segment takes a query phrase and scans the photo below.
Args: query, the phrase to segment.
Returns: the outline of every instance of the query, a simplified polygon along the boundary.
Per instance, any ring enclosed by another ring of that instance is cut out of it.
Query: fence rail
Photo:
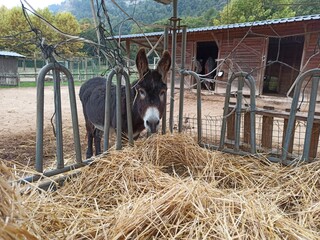
[[[58,61],[59,64],[65,67],[70,71],[74,78],[74,80],[82,81],[86,80],[91,77],[103,74],[104,71],[106,71],[107,67],[105,63],[100,61],[99,58],[75,58],[71,60]],[[46,66],[46,61],[42,60],[32,59],[21,59],[18,63],[18,73],[20,81],[36,81],[39,73],[42,67]],[[50,81],[54,78],[52,72],[49,72],[46,77],[45,81]],[[63,75],[61,80],[67,80]]]

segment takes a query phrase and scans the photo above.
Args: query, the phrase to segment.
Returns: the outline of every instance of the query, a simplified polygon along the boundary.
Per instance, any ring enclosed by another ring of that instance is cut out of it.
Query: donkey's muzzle
[[[159,125],[160,121],[157,119],[153,120],[147,120],[146,122],[148,130],[152,133],[156,133],[159,127]]]

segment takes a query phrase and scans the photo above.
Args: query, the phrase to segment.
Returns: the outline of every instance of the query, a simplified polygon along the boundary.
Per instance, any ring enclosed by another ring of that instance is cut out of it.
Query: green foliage
[[[36,45],[40,40],[35,38],[40,36],[44,38],[46,43],[55,45],[64,42],[67,38],[54,30],[42,20],[34,15],[30,15],[30,20],[33,26],[42,34],[37,36],[31,29],[23,13],[21,8],[17,7],[10,9],[1,6],[0,11],[1,16],[0,21],[0,30],[1,34],[0,41],[0,49],[17,52],[32,58],[34,54],[39,55],[39,50]],[[81,30],[79,24],[75,17],[70,13],[65,12],[54,14],[47,8],[37,10],[41,16],[57,28],[68,34],[78,36]],[[82,49],[83,43],[79,42],[69,42],[66,44],[60,44],[57,51],[67,57]]]
[[[320,1],[318,0],[293,0],[294,5],[293,6],[295,10],[296,14],[296,16],[299,16],[313,14],[319,14],[320,12]]]
[[[122,11],[110,0],[105,0],[105,2],[111,22],[112,27],[116,36],[119,32],[122,35],[132,33],[141,33],[142,31],[136,24],[136,23],[129,18],[128,15],[136,20],[142,28],[144,32],[163,30],[163,23],[167,23],[168,19],[172,16],[173,12],[172,8],[172,4],[166,5],[158,3],[153,0],[145,0],[141,1],[131,0],[117,0],[116,3],[121,7]],[[178,3],[178,16],[192,26],[196,27],[212,25],[212,17],[216,15],[217,10],[221,10],[223,6],[227,3],[227,0],[214,0],[216,1],[208,0],[180,0]],[[80,0],[66,0],[58,7],[55,5],[49,8],[55,12],[62,11],[69,11],[79,19],[84,18],[92,18],[92,14],[90,10],[90,1]],[[103,17],[103,12],[101,11],[98,13]]]
[[[217,0],[180,0],[178,3],[178,17],[181,18],[181,25],[186,25],[190,28],[233,23],[247,22],[320,13],[320,5],[313,1],[307,0]],[[116,6],[112,0],[105,0],[108,15],[110,18],[113,34],[115,35],[122,34],[162,31],[164,27],[169,24],[169,18],[173,15],[172,4],[166,5],[158,3],[153,0],[119,0],[115,1],[120,7]],[[97,42],[97,37],[95,28],[93,23],[90,5],[90,1],[86,0],[66,0],[59,4],[52,5],[48,8],[37,10],[46,20],[62,31],[70,35],[79,36]],[[40,52],[36,44],[39,41],[34,33],[30,31],[30,27],[27,22],[20,7],[9,9],[5,7],[0,7],[0,49],[3,50],[15,51],[28,57],[39,56]],[[35,27],[39,29],[47,44],[58,45],[57,52],[66,57],[87,55],[95,57],[97,50],[95,45],[80,42],[75,39],[66,41],[68,38],[60,34],[55,31],[36,16],[30,15],[30,20]],[[106,37],[110,36],[109,22],[103,21]],[[99,8],[98,15],[105,19],[103,10]],[[137,21],[132,21],[131,17]]]
[[[290,17],[295,16],[295,13],[291,5],[294,0],[267,0],[263,1],[259,0],[231,0],[231,2],[223,8],[223,9],[220,13],[218,18],[214,19],[214,25],[248,22],[279,18]]]

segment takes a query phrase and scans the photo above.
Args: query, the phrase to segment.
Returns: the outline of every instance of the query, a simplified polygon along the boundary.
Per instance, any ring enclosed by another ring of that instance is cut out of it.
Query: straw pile
[[[35,190],[23,196],[20,203],[26,214],[20,214],[20,226],[25,226],[30,233],[41,239],[320,239],[320,161],[293,168],[270,163],[264,158],[243,157],[210,151],[199,147],[190,136],[176,134],[154,136],[143,141],[136,142],[135,146],[119,151],[111,150],[109,154],[96,159],[93,164],[83,169],[79,177],[72,179],[56,192],[43,192]]]
[[[13,178],[10,169],[5,166],[4,163],[0,162],[0,223],[0,239],[38,239],[28,232],[25,227],[22,219],[26,219],[26,214],[22,206],[21,201],[14,189],[10,186],[6,179]]]

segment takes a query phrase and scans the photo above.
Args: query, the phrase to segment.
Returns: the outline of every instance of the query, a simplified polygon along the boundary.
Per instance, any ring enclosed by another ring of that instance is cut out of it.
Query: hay
[[[21,197],[19,204],[26,214],[21,214],[19,224],[26,227],[28,231],[40,239],[320,239],[320,161],[297,167],[283,167],[277,164],[271,164],[265,158],[245,157],[210,151],[199,147],[190,136],[178,134],[170,135],[156,135],[145,140],[136,142],[135,147],[128,147],[121,151],[110,150],[109,154],[99,157],[90,166],[83,168],[80,176],[71,180],[56,192],[43,192],[35,190]]]
[[[4,163],[0,162],[0,223],[0,239],[37,239],[25,229],[24,224],[19,224],[19,222],[23,222],[22,219],[26,219],[26,213],[25,213],[17,193],[12,188],[6,180],[7,179],[12,178],[10,169],[5,166]]]

